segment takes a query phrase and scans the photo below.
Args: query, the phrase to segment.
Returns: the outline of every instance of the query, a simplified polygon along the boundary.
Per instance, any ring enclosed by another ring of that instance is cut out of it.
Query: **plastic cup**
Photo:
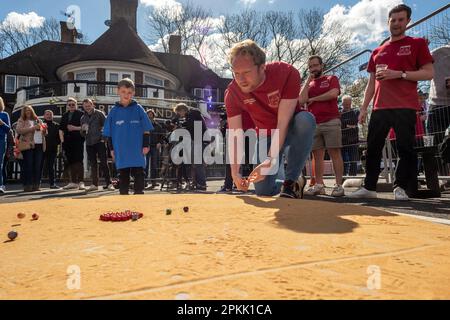
[[[424,145],[425,147],[429,147],[434,146],[434,136],[432,135],[427,135],[423,136]]]

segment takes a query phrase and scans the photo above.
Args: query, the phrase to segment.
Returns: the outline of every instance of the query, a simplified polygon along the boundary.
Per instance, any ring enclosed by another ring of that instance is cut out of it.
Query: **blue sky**
[[[65,18],[60,11],[65,11],[68,6],[73,5],[78,5],[81,9],[81,23],[82,31],[87,34],[90,40],[93,41],[107,29],[103,22],[109,18],[110,5],[108,0],[61,0],[57,1],[53,0],[19,0],[15,1],[2,1],[0,9],[0,21],[4,20],[8,13],[15,12],[23,14],[28,13],[33,11],[40,16],[47,18],[53,17],[61,20]],[[323,0],[315,2],[308,0],[236,0],[222,1],[200,0],[193,0],[194,3],[199,4],[209,9],[217,15],[238,11],[247,6],[260,10],[297,10],[303,8],[320,7],[327,11],[338,4],[348,7],[353,6],[361,1],[353,0]],[[413,21],[416,20],[448,3],[448,1],[442,0],[417,0],[409,1],[403,1],[414,8],[413,17]],[[143,30],[145,12],[147,7],[141,4],[139,8],[139,30]],[[163,0],[143,0],[152,3],[157,3]],[[373,0],[378,1],[383,2],[383,0]],[[174,0],[165,0],[166,1],[176,1]]]

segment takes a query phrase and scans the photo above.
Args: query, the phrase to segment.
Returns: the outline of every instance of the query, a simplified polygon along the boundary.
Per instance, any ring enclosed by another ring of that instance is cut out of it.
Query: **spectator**
[[[150,150],[146,157],[145,177],[149,177],[148,176],[150,170],[150,182],[146,186],[145,190],[150,190],[155,188],[159,185],[155,182],[158,177],[158,166],[161,149],[164,136],[164,132],[162,127],[155,119],[156,115],[154,109],[147,110],[147,114],[154,128],[154,129],[150,134]]]
[[[118,83],[118,94],[120,99],[111,110],[106,118],[103,135],[108,139],[108,145],[116,167],[119,172],[119,187],[121,195],[129,195],[130,175],[134,176],[134,194],[144,194],[145,180],[144,176],[145,158],[149,150],[149,143],[150,131],[153,130],[152,124],[141,105],[138,104],[133,98],[135,91],[135,84],[131,79],[125,78]]]
[[[330,75],[323,75],[324,65],[321,56],[311,56],[308,60],[309,75],[300,94],[300,104],[308,104],[309,111],[315,116],[317,124],[314,137],[313,150],[315,165],[315,171],[316,184],[308,189],[304,194],[313,195],[325,195],[325,188],[323,178],[325,149],[327,151],[333,163],[333,167],[336,178],[336,183],[331,193],[332,197],[340,197],[344,196],[344,190],[342,186],[344,169],[341,151],[342,143],[342,138],[341,123],[337,100],[340,93],[340,85],[337,77]]]
[[[7,144],[5,156],[3,164],[3,183],[5,186],[8,178],[8,173],[15,159],[14,154],[14,149],[15,145],[14,138],[13,130],[8,131],[7,140]]]
[[[62,117],[60,127],[59,129],[60,139],[63,145],[63,151],[66,157],[70,176],[70,183],[62,189],[69,190],[75,190],[73,189],[85,190],[83,161],[84,157],[84,139],[81,135],[81,117],[83,116],[83,112],[78,109],[77,100],[73,98],[68,98],[67,103],[68,110]]]
[[[86,191],[94,191],[98,190],[99,183],[98,160],[100,161],[100,168],[103,174],[105,181],[105,188],[110,191],[114,191],[115,189],[111,181],[111,176],[107,162],[107,154],[106,145],[103,136],[103,130],[106,117],[103,112],[96,110],[93,101],[89,99],[85,99],[83,102],[83,108],[85,112],[80,121],[81,125],[81,136],[85,138],[87,154],[91,169],[92,184]]]
[[[40,191],[41,178],[42,174],[43,156],[46,146],[45,136],[47,133],[46,127],[42,121],[37,117],[32,107],[30,106],[24,106],[17,124],[16,131],[20,135],[19,142],[19,149],[23,156],[23,168],[22,168],[24,187],[24,191],[27,192]]]
[[[344,163],[344,176],[357,176],[357,167],[359,160],[359,132],[358,123],[359,111],[355,109],[352,109],[352,97],[347,95],[342,98],[342,111],[341,115],[342,129],[342,142],[343,146],[342,151],[342,156]]]
[[[203,163],[203,155],[204,145],[203,141],[195,141],[194,137],[194,133],[195,123],[200,123],[201,129],[202,139],[204,133],[206,130],[206,125],[200,111],[193,109],[189,109],[187,105],[183,103],[179,103],[174,109],[176,116],[173,120],[177,128],[183,128],[189,131],[191,138],[192,143],[191,146],[191,166],[192,178],[193,182],[192,189],[200,191],[206,191],[207,187],[206,182],[206,171],[205,166]],[[194,159],[194,155],[200,144],[200,150],[202,154],[201,159],[202,163],[195,163]],[[185,163],[183,167],[188,168]]]
[[[46,149],[44,153],[44,162],[46,166],[48,173],[48,177],[49,181],[50,189],[59,189],[59,186],[56,185],[55,164],[59,146],[61,142],[59,134],[59,124],[53,121],[54,113],[50,110],[46,110],[44,114],[44,122],[47,126],[46,145]]]
[[[366,119],[368,107],[374,97],[373,109],[368,130],[367,147],[366,176],[363,187],[348,197],[355,198],[377,198],[376,188],[381,169],[380,164],[385,140],[391,127],[393,128],[396,134],[398,151],[400,160],[396,169],[394,185],[394,200],[407,200],[417,191],[417,155],[414,149],[415,139],[416,113],[419,108],[419,101],[417,89],[417,82],[433,79],[433,59],[429,51],[426,41],[422,38],[416,38],[410,37],[405,34],[407,27],[411,20],[411,8],[403,4],[395,7],[389,12],[389,18],[390,40],[373,51],[367,69],[370,74],[369,80],[366,90],[363,104],[360,111],[359,122],[364,123]]]
[[[4,162],[5,157],[7,149],[7,136],[11,129],[11,126],[9,116],[5,111],[5,107],[3,99],[0,96],[0,194],[4,194],[6,191],[4,184],[3,170]]]

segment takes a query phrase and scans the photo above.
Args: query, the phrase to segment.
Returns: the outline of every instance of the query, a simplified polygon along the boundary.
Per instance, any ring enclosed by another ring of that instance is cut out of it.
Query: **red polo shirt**
[[[340,117],[337,98],[331,100],[314,102],[308,106],[308,110],[315,116],[317,124],[324,123],[330,121],[334,119],[339,119]],[[315,79],[310,82],[308,93],[309,98],[317,97],[326,93],[333,89],[338,89],[340,95],[340,86],[338,78],[336,76],[328,75]]]
[[[388,41],[383,45],[374,50],[369,61],[367,71],[370,73],[376,73],[376,65],[382,64],[387,65],[389,70],[404,71],[416,71],[426,64],[434,62],[425,39],[421,38],[414,38],[408,36],[400,40],[394,42]],[[420,110],[419,99],[417,89],[417,82],[400,79],[393,79],[382,81],[376,80],[375,89],[374,106],[374,110],[383,109],[407,109]]]
[[[225,95],[225,102],[228,118],[240,115],[244,112],[248,113],[252,119],[257,129],[277,129],[279,106],[281,99],[299,99],[301,77],[297,69],[287,63],[281,62],[274,62],[266,65],[266,78],[264,83],[251,93],[243,93],[235,81],[229,85]],[[296,111],[301,111],[298,101]]]

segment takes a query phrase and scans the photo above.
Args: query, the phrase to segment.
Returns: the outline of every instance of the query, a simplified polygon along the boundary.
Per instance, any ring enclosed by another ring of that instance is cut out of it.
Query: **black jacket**
[[[60,127],[58,123],[52,121],[48,121],[46,120],[43,122],[47,125],[48,131],[48,133],[46,137],[45,136],[46,142],[46,151],[49,152],[56,152],[57,148],[60,143],[59,130]]]
[[[164,135],[165,133],[162,126],[159,123],[155,122],[152,121],[152,125],[153,123],[154,130],[150,132],[150,147],[154,147],[158,144],[162,144],[164,140]]]
[[[61,121],[59,130],[63,131],[64,133],[64,143],[68,143],[75,142],[75,143],[84,142],[84,138],[81,135],[80,131],[68,131],[67,126],[71,125],[79,127],[81,126],[81,118],[84,114],[81,110],[76,110],[72,116],[71,120],[69,122],[69,111],[63,114]]]

